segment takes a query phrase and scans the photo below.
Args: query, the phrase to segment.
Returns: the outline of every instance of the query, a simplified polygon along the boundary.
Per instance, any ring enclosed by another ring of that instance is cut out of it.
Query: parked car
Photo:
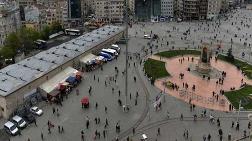
[[[43,113],[42,109],[37,108],[39,107],[34,106],[30,108],[30,112],[38,116],[41,116]]]
[[[16,135],[20,132],[19,131],[16,125],[10,121],[8,121],[4,124],[4,128],[7,133],[11,135]]]
[[[144,35],[144,39],[151,39],[151,36],[149,35]]]
[[[30,113],[26,114],[23,116],[23,117],[25,121],[29,124],[33,123],[34,121],[35,123],[35,118],[33,114],[28,114]]]
[[[116,50],[120,55],[120,47],[116,44],[112,44],[110,48]]]
[[[25,128],[27,125],[26,121],[21,117],[17,115],[13,117],[12,116],[12,120],[15,125],[19,128]]]

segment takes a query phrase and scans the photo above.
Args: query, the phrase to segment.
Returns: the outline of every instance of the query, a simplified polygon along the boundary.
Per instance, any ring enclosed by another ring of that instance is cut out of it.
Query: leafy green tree
[[[13,32],[14,33],[10,33],[5,40],[5,46],[7,46],[11,48],[16,51],[17,50],[21,49],[22,47],[21,43],[21,39],[19,37],[17,33]]]
[[[41,32],[41,38],[44,40],[48,40],[51,33],[51,27],[47,26],[45,26]]]
[[[63,31],[63,28],[61,24],[57,21],[58,22],[53,22],[51,26],[51,30],[53,30],[50,32],[55,33],[56,33],[60,31]]]
[[[16,52],[13,48],[6,46],[2,47],[1,46],[0,55],[1,57],[2,55],[3,59],[11,59],[12,58],[13,60],[16,54]]]

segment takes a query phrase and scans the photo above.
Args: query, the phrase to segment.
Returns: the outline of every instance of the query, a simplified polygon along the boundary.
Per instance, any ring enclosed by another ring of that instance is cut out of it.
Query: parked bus
[[[39,40],[34,41],[34,42],[38,49],[47,49],[47,42],[43,40],[37,39]]]
[[[107,53],[114,57],[118,56],[118,54],[116,50],[112,49],[102,49],[102,53],[103,52]]]
[[[71,35],[76,36],[81,35],[80,30],[76,29],[65,29],[65,34],[67,35]]]

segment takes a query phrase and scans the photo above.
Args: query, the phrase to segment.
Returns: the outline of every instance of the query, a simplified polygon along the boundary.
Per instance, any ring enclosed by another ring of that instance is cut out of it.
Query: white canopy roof
[[[97,56],[90,53],[91,54],[89,54],[85,56],[80,59],[80,62],[87,63],[87,62],[96,58],[97,58]]]
[[[75,72],[76,73],[79,71],[73,68],[69,67],[65,69],[61,72],[56,75],[46,82],[41,85],[40,88],[41,89],[45,91],[46,93],[50,93],[51,92],[56,88],[57,88],[58,84],[60,83],[64,83],[66,79],[70,76],[75,76]]]

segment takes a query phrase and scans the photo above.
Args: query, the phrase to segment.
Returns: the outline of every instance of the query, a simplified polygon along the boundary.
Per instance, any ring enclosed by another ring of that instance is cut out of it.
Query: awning
[[[56,90],[59,84],[60,83],[64,83],[66,79],[70,76],[71,76],[75,77],[76,75],[77,72],[78,74],[78,70],[75,69],[70,67],[68,67],[65,69],[64,70],[53,77],[46,82],[39,86],[41,87],[38,87],[47,93],[51,93],[55,88]]]
[[[81,99],[81,103],[84,104],[88,104],[89,100],[87,96],[85,96]]]
[[[70,76],[66,79],[66,83],[67,81],[68,83],[73,84],[77,81],[75,76]]]
[[[80,62],[87,64],[89,61],[94,60],[97,56],[90,53],[91,54],[89,54],[85,56],[80,59]]]

